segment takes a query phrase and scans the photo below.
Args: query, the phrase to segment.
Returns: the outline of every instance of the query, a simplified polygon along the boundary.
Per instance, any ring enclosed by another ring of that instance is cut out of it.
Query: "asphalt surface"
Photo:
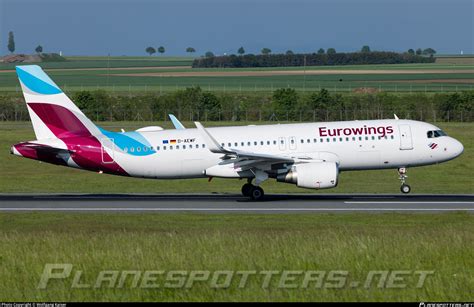
[[[474,195],[371,195],[299,194],[283,195],[279,194],[267,195],[263,201],[255,202],[239,195],[225,194],[191,194],[169,195],[117,194],[10,194],[0,194],[0,212],[17,212],[34,211],[47,212],[51,211],[64,212],[189,212],[212,213],[293,213],[332,212],[336,213],[353,212],[439,212],[461,211],[474,213]]]

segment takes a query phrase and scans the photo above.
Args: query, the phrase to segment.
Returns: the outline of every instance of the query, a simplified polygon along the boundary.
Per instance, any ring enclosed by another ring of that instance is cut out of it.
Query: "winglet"
[[[172,114],[168,114],[168,115],[174,126],[177,130],[181,130],[186,129],[184,125]]]
[[[201,134],[201,135],[204,139],[206,144],[211,152],[216,153],[230,153],[230,152],[223,148],[212,136],[203,126],[200,122],[194,122],[196,126],[196,127]]]
[[[399,118],[395,113],[394,116],[395,120],[399,120]]]

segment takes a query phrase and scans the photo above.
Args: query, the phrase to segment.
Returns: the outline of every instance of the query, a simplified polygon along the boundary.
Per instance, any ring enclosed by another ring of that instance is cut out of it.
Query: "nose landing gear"
[[[411,189],[411,188],[407,183],[406,185],[406,180],[408,176],[406,174],[407,171],[405,167],[403,167],[398,169],[399,177],[401,184],[400,191],[405,194],[406,194],[410,193]]]

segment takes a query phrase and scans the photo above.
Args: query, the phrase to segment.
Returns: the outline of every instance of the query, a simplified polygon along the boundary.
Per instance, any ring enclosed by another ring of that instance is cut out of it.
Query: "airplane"
[[[158,179],[209,178],[217,177],[247,180],[241,190],[243,195],[255,201],[263,199],[264,193],[261,184],[270,178],[280,182],[294,184],[298,187],[317,190],[337,187],[340,173],[346,171],[387,169],[398,169],[401,193],[409,193],[412,189],[406,182],[408,168],[441,163],[458,157],[464,149],[462,144],[434,125],[419,121],[394,119],[239,126],[206,128],[200,122],[195,122],[196,128],[165,130],[152,127],[145,127],[131,132],[112,132],[95,125],[66,95],[40,67],[35,65],[16,66],[16,70],[37,140],[16,144],[11,147],[11,154],[50,163],[97,172],[123,176]]]

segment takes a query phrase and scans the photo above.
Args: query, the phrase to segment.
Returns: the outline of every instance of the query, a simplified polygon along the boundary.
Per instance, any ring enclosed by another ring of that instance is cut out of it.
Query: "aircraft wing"
[[[177,130],[182,130],[186,129],[184,125],[172,114],[168,114],[170,119],[172,122],[174,126]]]
[[[292,163],[303,160],[312,160],[312,158],[305,156],[291,156],[277,155],[261,153],[251,152],[238,150],[233,148],[227,148],[220,145],[209,132],[203,127],[201,123],[195,122],[196,127],[200,132],[204,139],[210,151],[214,153],[220,153],[225,155],[222,159],[228,159],[234,157],[236,163],[245,160],[250,160],[256,163],[260,163],[264,162],[271,163]],[[249,165],[251,163],[246,163]]]

